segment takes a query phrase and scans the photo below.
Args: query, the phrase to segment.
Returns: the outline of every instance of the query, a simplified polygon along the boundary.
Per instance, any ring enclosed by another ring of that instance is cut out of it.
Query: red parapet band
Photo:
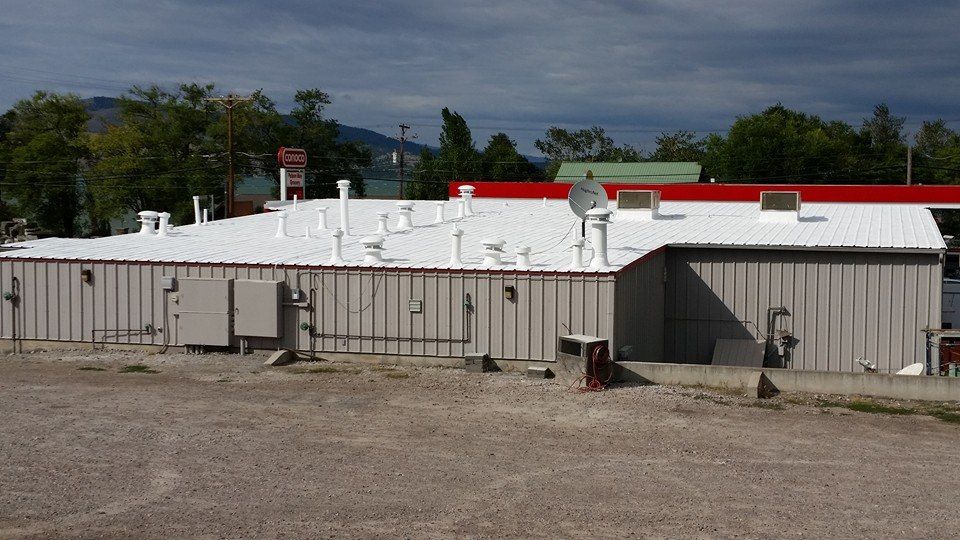
[[[615,199],[618,190],[660,190],[662,200],[687,201],[734,201],[757,202],[762,191],[799,191],[803,202],[868,203],[960,204],[960,185],[859,185],[787,184],[729,184],[707,183],[672,184],[609,184],[602,184],[610,199]],[[477,187],[474,196],[482,198],[565,199],[572,184],[548,182],[470,182],[458,181],[449,183],[449,197],[459,197],[458,188],[463,185],[471,185]]]

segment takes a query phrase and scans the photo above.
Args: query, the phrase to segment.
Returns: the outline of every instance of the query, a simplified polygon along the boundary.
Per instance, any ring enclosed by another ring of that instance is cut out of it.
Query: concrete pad
[[[296,353],[285,349],[274,352],[264,363],[265,366],[280,366],[289,364],[294,362],[298,359]]]

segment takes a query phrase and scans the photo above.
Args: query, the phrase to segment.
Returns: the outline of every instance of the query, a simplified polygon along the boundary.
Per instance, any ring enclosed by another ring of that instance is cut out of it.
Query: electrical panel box
[[[235,280],[234,285],[235,321],[235,335],[247,337],[259,337],[278,338],[282,336],[282,299],[283,281]]]
[[[183,345],[229,346],[233,331],[233,279],[199,278],[182,278],[178,280],[179,289],[178,340]]]
[[[162,276],[160,280],[162,290],[167,291],[171,291],[175,290],[176,286],[176,278],[172,276]]]

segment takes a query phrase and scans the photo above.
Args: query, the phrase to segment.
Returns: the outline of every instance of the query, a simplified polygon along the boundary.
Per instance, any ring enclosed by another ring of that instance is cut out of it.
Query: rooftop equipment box
[[[278,338],[282,336],[282,324],[281,310],[283,281],[235,280],[234,285],[235,319],[234,328],[236,336]]]
[[[233,279],[189,278],[178,279],[179,325],[178,342],[185,345],[229,346],[232,332]]]

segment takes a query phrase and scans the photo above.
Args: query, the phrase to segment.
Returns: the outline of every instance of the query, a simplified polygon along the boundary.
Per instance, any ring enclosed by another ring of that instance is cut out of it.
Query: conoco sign
[[[280,147],[277,156],[278,163],[280,167],[287,168],[300,169],[305,168],[307,161],[307,154],[304,149]]]

